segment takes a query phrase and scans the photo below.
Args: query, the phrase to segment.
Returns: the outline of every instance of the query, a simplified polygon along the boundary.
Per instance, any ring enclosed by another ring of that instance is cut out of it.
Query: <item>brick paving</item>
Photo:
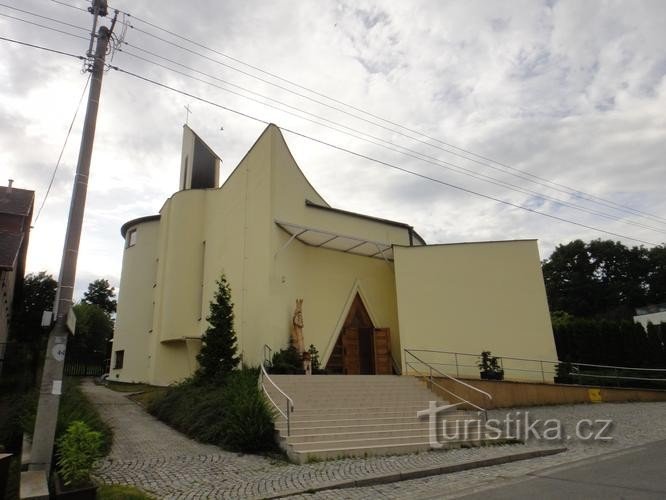
[[[233,453],[191,440],[150,416],[123,394],[85,381],[81,387],[114,429],[114,443],[110,454],[97,465],[96,477],[104,483],[134,485],[160,498],[171,499],[216,498],[267,498],[305,491],[337,481],[361,479],[380,474],[392,474],[429,467],[449,465],[480,459],[492,458],[547,447],[560,447],[562,442],[530,442],[526,444],[436,451],[417,454],[361,459],[346,459],[301,465],[294,465],[264,457]],[[505,477],[515,477],[547,467],[660,439],[666,439],[666,403],[640,403],[634,404],[607,404],[530,408],[530,414],[535,418],[561,418],[568,432],[579,419],[613,418],[616,423],[612,433],[614,440],[609,443],[583,443],[573,439],[564,443],[570,450],[564,454],[463,472],[370,487],[323,491],[313,494],[302,494],[291,498],[394,498],[441,497]],[[492,411],[489,417],[503,418],[506,411]]]

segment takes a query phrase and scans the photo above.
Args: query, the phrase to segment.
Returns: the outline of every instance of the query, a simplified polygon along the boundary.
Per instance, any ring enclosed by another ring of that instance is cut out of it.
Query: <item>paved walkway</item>
[[[393,474],[429,467],[449,465],[475,460],[505,456],[524,451],[529,447],[518,445],[465,449],[366,459],[348,459],[301,465],[295,465],[262,457],[228,452],[214,446],[202,444],[189,439],[151,416],[123,394],[85,380],[82,388],[114,430],[114,442],[111,452],[97,467],[96,476],[105,483],[134,485],[161,498],[263,498],[307,491],[335,481],[363,479],[380,474]]]

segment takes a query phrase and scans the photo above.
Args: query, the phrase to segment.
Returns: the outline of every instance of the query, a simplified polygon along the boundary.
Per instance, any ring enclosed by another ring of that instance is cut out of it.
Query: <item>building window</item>
[[[114,369],[118,370],[123,368],[124,360],[124,350],[117,350],[119,351],[115,351],[115,360]]]
[[[131,247],[136,245],[137,237],[137,232],[136,228],[129,230],[127,234],[127,248]]]

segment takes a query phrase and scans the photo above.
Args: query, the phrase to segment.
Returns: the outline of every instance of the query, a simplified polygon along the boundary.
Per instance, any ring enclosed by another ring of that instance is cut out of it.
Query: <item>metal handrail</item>
[[[428,378],[428,382],[461,401],[475,408],[484,414],[487,420],[487,410],[467,400],[456,394],[434,381],[434,378],[430,375]],[[406,361],[406,366],[412,368],[418,374],[423,377],[427,377],[410,363]]]
[[[408,354],[422,364],[429,367],[431,371],[433,370],[437,372],[438,374],[450,379],[466,387],[482,394],[491,401],[493,397],[487,392],[480,389],[458,379],[433,367],[428,363],[413,354],[412,350],[404,349],[405,353]]]
[[[525,358],[501,356],[495,356],[499,359],[519,361],[536,362],[554,364],[566,363],[579,366],[602,368],[619,369],[628,370],[647,371],[666,372],[666,368],[645,368],[621,366],[592,364],[566,361],[561,361],[545,360],[533,358]],[[479,354],[438,350],[424,349],[409,349],[410,355],[414,352],[424,352],[468,356],[472,356],[478,358]]]
[[[442,376],[473,390],[483,395],[491,401],[492,397],[489,393],[455,378],[433,367],[416,356],[409,350],[405,348],[405,363],[406,367],[410,368],[425,377],[421,371],[417,369],[414,365],[407,360],[407,355],[411,356],[419,362],[429,368],[429,375],[427,375],[429,383],[435,386],[458,399],[459,400],[475,408],[484,414],[487,419],[487,410],[465,399],[437,383],[434,379],[433,375],[433,371]]]
[[[260,384],[262,389],[271,403],[272,403],[277,410],[287,421],[287,436],[290,436],[290,415],[294,410],[294,404],[292,398],[287,395],[271,378],[267,372],[264,364],[261,364],[260,369]],[[279,406],[270,395],[264,384],[264,380],[268,380],[278,391],[281,394],[286,398],[286,413],[281,410]]]

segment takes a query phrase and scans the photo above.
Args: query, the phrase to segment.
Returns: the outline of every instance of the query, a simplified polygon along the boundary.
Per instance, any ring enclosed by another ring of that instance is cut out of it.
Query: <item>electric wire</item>
[[[534,196],[545,201],[550,201],[562,206],[600,217],[664,234],[666,234],[666,230],[593,210],[579,205],[510,183],[501,180],[420,152],[384,139],[347,126],[301,109],[245,88],[152,52],[127,43],[125,44],[129,46],[189,70],[270,101],[313,117],[333,125],[328,125],[319,121],[310,119],[215,84],[122,49],[117,49],[127,55],[213,87],[296,117],[386,149],[443,168],[498,186],[506,188],[524,194]],[[367,137],[361,137],[355,134],[360,134]],[[336,127],[351,131],[351,133]],[[396,147],[405,150],[394,149]],[[385,145],[389,144],[394,147]]]
[[[539,215],[587,229],[657,247],[658,244],[637,238],[591,226],[541,211],[479,192],[410,170],[374,157],[348,149],[285,127],[279,127],[284,131],[311,141],[393,169],[467,193]],[[151,84],[183,95],[209,105],[213,106],[266,125],[270,125],[270,122],[191,93],[116,66],[109,66],[114,70]]]
[[[85,37],[62,30],[45,25],[41,24],[31,21],[0,12],[0,16],[12,19],[28,24],[38,27],[56,32],[67,35],[71,37],[87,40],[89,40],[89,37]]]
[[[21,45],[54,53],[67,56],[81,60],[86,60],[87,58],[83,56],[70,53],[34,44],[29,43],[27,42],[9,38],[8,37],[0,36],[0,40],[2,40]]]
[[[626,235],[591,226],[551,214],[485,194],[407,169],[379,159],[325,141],[288,128],[281,127],[281,130],[306,139],[381,165],[464,192],[539,215],[587,229],[657,247],[658,244]],[[109,68],[149,83],[172,91],[210,105],[267,125],[267,121],[182,90],[116,66],[108,66]],[[85,57],[30,43],[0,36],[2,40],[79,59],[85,59]]]
[[[62,147],[55,166],[52,173],[47,189],[38,211],[37,212],[34,222],[35,226],[39,218],[51,191],[60,163],[68,142],[69,138],[82,103],[91,78],[91,73],[89,73],[79,100],[70,124]]]
[[[88,9],[77,6],[64,2],[57,0],[51,0],[51,2],[64,6],[81,11],[86,12],[84,13],[89,13]]]
[[[666,222],[664,218],[620,204],[566,185],[544,178],[457,146],[428,135],[344,102],[248,63],[155,24],[126,12],[120,11],[138,21],[177,38],[289,84],[377,119],[462,152],[475,157],[473,158],[434,145],[422,139],[405,134],[343,110],[271,82],[187,48],[130,24],[130,28],[168,44],[217,63],[263,82],[335,110],[349,115],[355,118],[404,136],[422,143],[487,167],[497,169],[486,162],[490,162],[519,174],[513,174],[502,169],[498,170],[518,177],[522,179],[578,198],[583,200],[601,205],[611,209],[644,217],[660,223]]]
[[[57,19],[39,14],[29,11],[21,9],[2,3],[0,3],[0,6],[23,13],[36,17],[54,22],[63,25],[70,27],[88,32],[89,30],[86,28]]]

